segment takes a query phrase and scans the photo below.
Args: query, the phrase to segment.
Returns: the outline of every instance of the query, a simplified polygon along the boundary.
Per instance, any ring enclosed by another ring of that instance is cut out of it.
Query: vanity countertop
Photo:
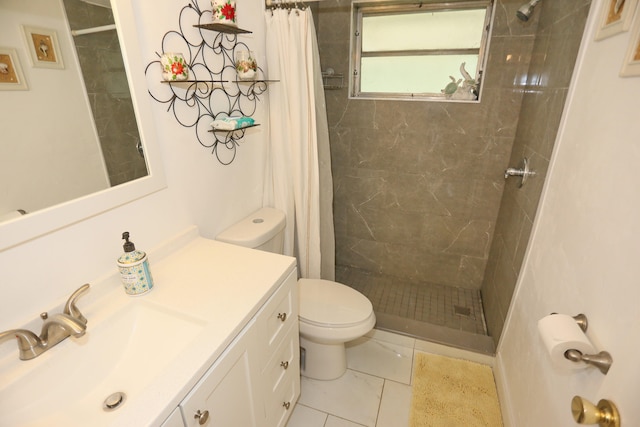
[[[37,413],[44,406],[37,401],[25,402],[19,412],[37,420],[27,426],[53,425],[136,426],[159,426],[252,318],[287,276],[295,273],[295,258],[240,247],[202,238],[193,227],[165,246],[149,252],[149,261],[155,287],[149,293],[135,297],[126,296],[117,273],[93,284],[88,296],[78,300],[78,307],[88,319],[86,338],[68,339],[40,357],[30,361],[18,361],[16,352],[11,361],[0,359],[0,373],[5,391],[33,369],[46,369],[46,364],[57,356],[63,357],[64,352],[83,351],[83,340],[91,340],[91,331],[95,324],[97,328],[116,311],[139,305],[174,314],[199,326],[184,348],[153,378],[118,409],[112,412],[95,412],[95,405],[102,405],[102,400],[96,402],[87,397],[73,404],[78,411],[72,415],[65,413]],[[0,388],[0,425],[5,425],[3,421],[5,410],[12,412],[17,408],[3,408],[2,401],[3,390]],[[163,331],[158,327],[156,340],[163,340]],[[55,388],[47,390],[48,394],[56,393]],[[135,378],[136,369],[130,371]],[[74,372],[67,374],[73,379]]]

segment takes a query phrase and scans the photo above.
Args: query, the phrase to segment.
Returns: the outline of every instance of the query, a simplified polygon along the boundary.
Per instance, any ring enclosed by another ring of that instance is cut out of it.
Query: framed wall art
[[[595,36],[595,40],[599,40],[604,39],[625,31],[629,30],[638,1],[639,0],[605,0],[601,13],[600,24]]]
[[[56,68],[61,69],[65,67],[62,59],[61,52],[58,42],[57,33],[53,30],[22,25],[23,30],[33,67],[52,68]]]
[[[631,35],[629,43],[622,68],[619,75],[626,77],[629,76],[640,76],[640,16],[635,22],[631,32]]]
[[[0,47],[0,90],[27,90],[28,88],[26,81],[24,77],[17,53],[16,49],[10,48]]]

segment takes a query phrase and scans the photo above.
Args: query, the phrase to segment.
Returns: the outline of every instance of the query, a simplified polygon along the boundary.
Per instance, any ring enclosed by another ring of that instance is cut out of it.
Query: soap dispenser
[[[125,241],[123,246],[124,252],[117,260],[117,264],[125,291],[129,295],[135,296],[144,294],[153,288],[153,280],[149,270],[148,259],[146,253],[142,251],[136,250],[133,242],[129,241],[129,232],[123,232],[122,237]]]

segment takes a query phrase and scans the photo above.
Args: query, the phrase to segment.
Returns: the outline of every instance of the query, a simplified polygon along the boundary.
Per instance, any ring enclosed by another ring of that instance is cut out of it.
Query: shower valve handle
[[[509,168],[505,170],[505,179],[509,177],[510,176],[530,176],[535,175],[535,172],[531,171],[527,171],[520,169],[513,168]]]
[[[505,170],[504,178],[506,179],[511,176],[518,176],[523,177],[518,187],[522,187],[526,181],[528,177],[536,176],[536,172],[529,169],[529,163],[527,158],[523,158],[520,168],[509,168]]]

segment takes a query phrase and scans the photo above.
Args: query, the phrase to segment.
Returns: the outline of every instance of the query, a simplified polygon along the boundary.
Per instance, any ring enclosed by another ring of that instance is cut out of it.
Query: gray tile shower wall
[[[480,289],[490,251],[504,185],[503,171],[508,166],[519,117],[537,24],[537,16],[524,25],[514,17],[522,1],[498,0],[480,104],[365,100],[349,100],[347,88],[325,91],[330,130],[334,185],[334,216],[336,235],[336,264],[413,281],[422,281],[470,289]],[[328,0],[319,3],[317,16],[320,56],[323,68],[331,67],[337,72],[348,76],[350,16],[350,0]]]
[[[531,168],[537,172],[537,176],[520,189],[517,180],[507,180],[499,212],[485,275],[481,289],[488,331],[497,343],[502,330],[528,242],[558,129],[586,20],[591,4],[591,0],[567,0],[559,2],[541,2],[535,9],[540,16],[524,92],[522,106],[510,162],[510,166],[517,166],[524,156],[530,160]]]

